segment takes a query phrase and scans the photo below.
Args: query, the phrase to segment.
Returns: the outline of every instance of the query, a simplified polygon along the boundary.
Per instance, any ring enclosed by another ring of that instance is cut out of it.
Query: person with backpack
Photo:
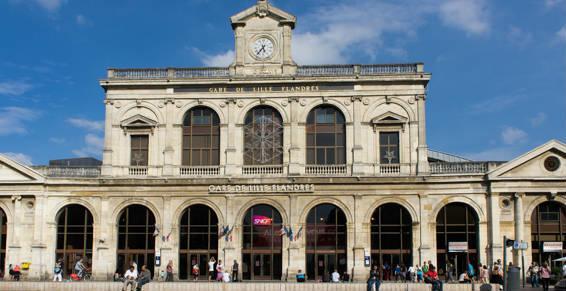
[[[58,259],[54,266],[53,273],[54,273],[53,282],[57,282],[56,281],[62,282],[62,259]]]

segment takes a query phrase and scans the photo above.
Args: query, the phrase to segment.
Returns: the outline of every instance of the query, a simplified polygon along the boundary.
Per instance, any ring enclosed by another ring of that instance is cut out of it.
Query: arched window
[[[200,106],[191,109],[185,116],[183,124],[183,151],[182,164],[186,166],[198,166],[219,165],[219,160],[220,136],[219,118],[215,111],[209,108]]]
[[[283,162],[283,124],[281,116],[274,108],[267,106],[258,106],[249,111],[245,116],[244,133],[244,165],[281,165]]]
[[[5,213],[1,208],[0,211],[0,271],[4,272],[5,270],[6,249],[7,239],[7,217]]]
[[[243,237],[242,260],[242,275],[244,280],[281,280],[282,274],[282,238],[279,232],[282,227],[282,218],[279,212],[273,206],[262,204],[251,207],[246,213],[243,220]]]
[[[81,205],[73,204],[66,206],[60,210],[57,216],[57,239],[56,260],[62,259],[64,264],[64,275],[72,274],[74,265],[81,257],[86,265],[91,264],[93,245],[93,217],[89,210]]]
[[[442,208],[439,213],[436,220],[437,254],[437,264],[439,268],[445,269],[448,262],[455,266],[454,274],[459,274],[466,269],[469,261],[475,267],[478,263],[479,231],[479,223],[477,214],[471,206],[463,203],[450,203]]]
[[[563,257],[566,253],[566,206],[556,201],[549,201],[541,204],[536,207],[532,214],[531,220],[532,258],[532,262],[536,262],[540,265],[547,263],[552,266],[561,266],[552,260]]]
[[[323,105],[317,107],[310,111],[307,118],[306,136],[307,164],[314,165],[341,165],[346,164],[346,154],[345,143],[346,139],[345,132],[346,132],[344,115],[335,107],[327,105]]]
[[[207,263],[211,257],[218,259],[218,219],[215,213],[209,206],[198,204],[186,208],[181,216],[180,227],[179,250],[179,275],[180,279],[189,279],[193,265],[198,264],[201,274],[208,279],[208,267]]]
[[[394,203],[388,203],[381,206],[375,210],[371,218],[371,250],[372,264],[380,267],[386,264],[390,266],[394,266],[398,265],[408,267],[412,265],[412,220],[408,211],[401,205]],[[389,273],[381,274],[385,280],[390,280]]]
[[[306,223],[306,238],[307,244],[306,248],[307,276],[309,280],[316,280],[329,281],[329,276],[336,269],[341,274],[347,271],[347,256],[346,252],[347,246],[347,220],[343,211],[335,205],[329,204],[320,204],[309,211]]]
[[[153,273],[154,269],[155,251],[155,239],[154,234],[156,221],[153,213],[146,207],[142,205],[130,205],[121,212],[118,223],[118,237],[117,260],[117,269],[123,274],[129,267],[132,261],[137,265],[140,272],[142,265],[147,265],[148,270]]]

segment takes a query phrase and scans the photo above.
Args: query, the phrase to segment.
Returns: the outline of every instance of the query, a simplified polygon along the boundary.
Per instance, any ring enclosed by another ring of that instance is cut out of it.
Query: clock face
[[[253,43],[252,47],[252,51],[255,57],[256,57],[263,60],[270,58],[273,54],[274,50],[274,45],[272,41],[270,39],[266,38],[259,38]]]

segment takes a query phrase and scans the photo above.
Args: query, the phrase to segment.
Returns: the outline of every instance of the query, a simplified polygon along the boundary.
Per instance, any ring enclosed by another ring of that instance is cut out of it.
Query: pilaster
[[[516,193],[513,195],[514,201],[514,230],[515,238],[514,236],[515,241],[523,241],[524,239],[523,233],[524,229],[523,205],[524,193]],[[520,250],[513,250],[513,265],[520,266]]]
[[[428,147],[426,139],[426,109],[425,105],[426,99],[426,95],[419,95],[415,97],[417,101],[418,119],[419,124],[418,131],[418,147],[417,151],[418,157],[418,166],[417,170],[419,175],[426,175],[430,173],[430,170],[428,162]]]

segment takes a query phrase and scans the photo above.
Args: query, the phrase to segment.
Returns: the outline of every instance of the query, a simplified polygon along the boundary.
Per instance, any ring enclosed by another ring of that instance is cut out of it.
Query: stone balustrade
[[[82,177],[87,178],[96,177],[100,176],[100,167],[73,167],[51,166],[34,166],[32,168],[41,174],[45,176],[52,177],[71,177],[80,178]]]
[[[246,165],[242,167],[242,174],[245,175],[281,175],[284,173],[284,169],[283,165],[257,165],[249,166],[251,165]]]
[[[238,283],[172,282],[153,282],[144,286],[143,291],[179,291],[183,290],[200,291],[308,291],[313,290],[336,291],[366,291],[366,285],[362,283],[282,283],[270,282]],[[7,291],[50,291],[54,290],[61,291],[112,291],[121,290],[122,283],[118,282],[0,282],[0,290]],[[425,284],[384,283],[378,291],[431,291],[431,285]],[[444,291],[498,291],[500,286],[496,285],[449,284],[444,284]]]
[[[429,163],[430,167],[431,174],[485,174],[488,170],[488,162],[454,162],[452,163]]]
[[[179,168],[179,175],[184,176],[216,176],[220,175],[220,166],[183,166]]]
[[[108,79],[113,80],[141,80],[164,79],[201,79],[228,78],[231,76],[229,67],[205,67],[201,68],[170,68],[108,69]],[[409,64],[384,64],[362,65],[317,65],[297,66],[296,76],[305,77],[330,76],[366,76],[392,74],[411,74],[423,72],[423,65],[419,63],[413,63]]]

